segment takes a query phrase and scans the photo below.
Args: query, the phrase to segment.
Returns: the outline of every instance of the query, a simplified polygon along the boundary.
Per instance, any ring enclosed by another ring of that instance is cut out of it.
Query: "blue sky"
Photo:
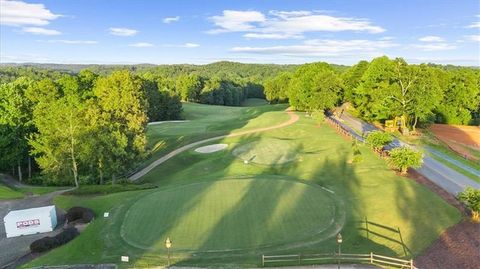
[[[341,64],[353,64],[361,60],[370,60],[375,56],[404,57],[409,63],[432,62],[443,64],[480,65],[480,5],[478,0],[368,0],[304,1],[298,0],[188,1],[118,0],[114,1],[74,0],[24,0],[20,1],[0,0],[0,62],[99,63],[109,64],[120,63],[149,63],[160,64],[187,63],[202,64],[222,60],[261,63],[299,63],[319,61]]]

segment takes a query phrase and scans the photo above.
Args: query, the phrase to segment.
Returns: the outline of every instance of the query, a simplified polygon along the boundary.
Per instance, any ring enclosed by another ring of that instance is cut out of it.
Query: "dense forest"
[[[325,63],[304,64],[294,72],[283,72],[265,82],[265,96],[271,102],[289,102],[295,109],[310,111],[330,109],[342,103],[348,102],[352,104],[358,116],[368,121],[377,121],[381,122],[398,117],[404,117],[409,128],[413,130],[419,125],[427,125],[433,122],[451,124],[476,125],[480,124],[480,69],[476,68],[433,65],[422,64],[418,65],[408,64],[401,58],[392,59],[385,56],[374,59],[370,62],[362,61],[342,72]]]
[[[409,65],[404,60],[379,57],[370,62],[362,61],[351,67],[333,65],[321,62],[301,65],[277,65],[222,62],[205,65],[137,65],[121,66],[99,65],[57,65],[49,64],[15,65],[0,65],[0,170],[16,175],[19,179],[41,184],[103,184],[106,180],[114,182],[123,177],[150,154],[146,148],[146,127],[148,122],[182,118],[181,100],[206,104],[238,106],[248,97],[266,98],[272,103],[287,102],[297,110],[322,113],[346,102],[352,104],[358,116],[370,121],[382,121],[399,116],[404,116],[410,129],[434,122],[453,124],[478,124],[480,120],[480,70],[475,68],[431,65]]]
[[[182,119],[181,101],[186,101],[217,105],[240,106],[247,97],[264,98],[262,82],[266,78],[273,77],[282,71],[294,70],[295,66],[279,65],[253,65],[225,62],[221,62],[203,66],[183,65],[88,66],[39,64],[31,65],[0,65],[0,170],[13,174],[21,180],[28,180],[32,183],[51,184],[101,184],[106,180],[114,181],[123,177],[148,155],[146,147],[146,126],[147,122]]]

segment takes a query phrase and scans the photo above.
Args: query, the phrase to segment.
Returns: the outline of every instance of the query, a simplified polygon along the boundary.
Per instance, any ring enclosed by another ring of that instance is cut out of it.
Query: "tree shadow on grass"
[[[310,179],[295,178],[290,176],[282,177],[282,180],[290,180],[299,184],[309,184],[313,188],[322,188],[334,201],[333,214],[340,219],[333,219],[325,233],[317,233],[306,230],[306,237],[296,236],[284,239],[282,244],[272,244],[271,236],[275,237],[279,233],[280,225],[274,225],[267,228],[266,235],[249,239],[257,244],[246,250],[231,250],[227,251],[201,252],[196,255],[176,262],[179,265],[196,265],[200,264],[219,265],[239,263],[243,266],[259,266],[261,254],[333,253],[336,249],[335,234],[340,231],[344,234],[345,242],[342,247],[349,253],[369,253],[371,249],[385,255],[395,256],[395,252],[387,247],[365,238],[364,234],[358,226],[358,222],[362,216],[358,212],[364,205],[359,201],[352,199],[350,194],[360,188],[361,184],[355,175],[354,167],[346,163],[348,158],[345,154],[337,162],[327,159],[314,170]],[[251,183],[248,192],[239,203],[222,217],[215,227],[211,229],[208,238],[200,249],[207,248],[213,243],[223,239],[227,240],[222,227],[229,221],[231,216],[244,211],[246,216],[251,208],[249,204],[248,193],[255,195],[255,191],[262,180],[275,180],[275,178],[263,179],[275,175],[285,175],[301,166],[301,162],[294,162],[284,166],[273,165],[264,169],[259,175],[254,177],[258,180]],[[263,209],[263,214],[252,221],[268,225],[274,218],[277,207],[281,200],[290,195],[288,188],[271,188],[276,195]],[[288,219],[304,209],[304,205],[311,202],[309,196],[299,194],[297,199],[291,200],[290,208],[282,213],[284,219]],[[315,210],[322,211],[329,210],[323,205],[311,209],[313,214]],[[249,238],[253,234],[236,234],[232,229],[233,236],[242,236]],[[302,146],[298,146],[295,150],[302,151]],[[302,225],[297,225],[298,229],[303,230]]]

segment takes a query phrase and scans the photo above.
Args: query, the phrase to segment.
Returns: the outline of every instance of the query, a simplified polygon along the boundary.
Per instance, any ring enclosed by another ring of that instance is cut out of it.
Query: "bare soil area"
[[[415,264],[418,268],[427,269],[448,269],[452,268],[459,269],[470,269],[479,268],[480,264],[480,224],[470,222],[469,220],[464,220],[459,223],[449,228],[423,253],[415,259]],[[409,176],[410,178],[427,187],[440,196],[446,201],[460,210],[465,214],[469,214],[464,206],[452,195],[448,193],[430,181],[414,170],[409,170]]]

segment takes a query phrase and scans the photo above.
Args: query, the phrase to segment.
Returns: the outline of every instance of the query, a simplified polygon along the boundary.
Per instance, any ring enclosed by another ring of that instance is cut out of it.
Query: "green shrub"
[[[374,131],[369,133],[366,139],[367,144],[369,144],[375,151],[379,151],[383,149],[383,147],[387,145],[393,141],[393,137],[389,134],[381,131]]]
[[[401,170],[399,171],[404,175],[409,167],[417,168],[421,166],[423,162],[423,154],[420,152],[412,149],[408,147],[400,147],[394,149],[389,152],[390,153],[389,164],[396,169]]]
[[[155,188],[158,186],[148,183],[144,184],[117,184],[95,185],[82,185],[78,188],[68,192],[65,194],[74,195],[102,195],[120,192],[142,190]]]
[[[472,188],[473,187],[467,187],[463,192],[459,193],[458,198],[460,201],[464,202],[468,209],[470,209],[472,213],[472,220],[476,222],[480,222],[480,190]]]

